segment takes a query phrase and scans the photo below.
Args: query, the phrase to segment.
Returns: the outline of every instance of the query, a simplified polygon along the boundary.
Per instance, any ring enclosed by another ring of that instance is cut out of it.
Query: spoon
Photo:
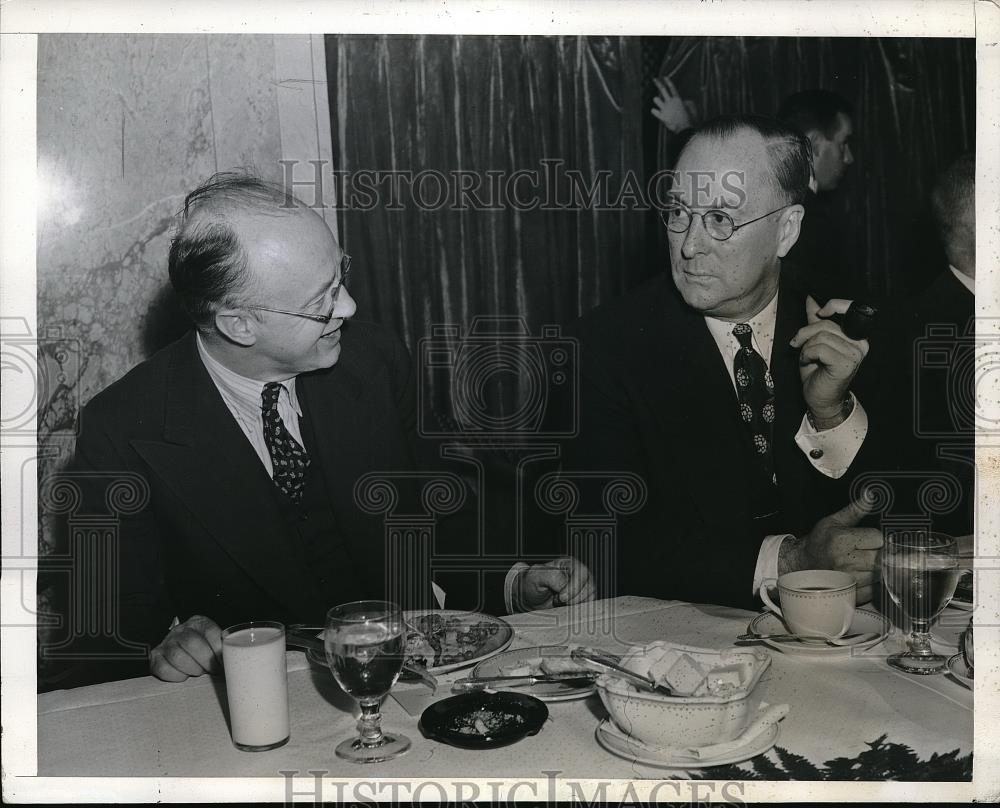
[[[747,642],[767,640],[777,641],[794,640],[807,640],[824,641],[835,646],[849,646],[859,644],[878,637],[878,632],[848,634],[838,637],[823,634],[811,635],[802,635],[791,633],[757,634],[751,632],[737,636],[737,642]]]

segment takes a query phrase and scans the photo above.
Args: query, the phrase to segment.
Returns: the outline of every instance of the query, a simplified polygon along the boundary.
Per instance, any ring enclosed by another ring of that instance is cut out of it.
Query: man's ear
[[[805,208],[800,204],[794,204],[783,211],[779,220],[778,241],[776,253],[779,258],[783,258],[791,249],[799,238],[801,222],[805,214]]]
[[[216,329],[227,339],[233,343],[248,347],[254,345],[257,339],[256,328],[258,321],[244,309],[222,309],[216,312],[214,319]]]
[[[826,139],[822,133],[817,130],[812,130],[807,135],[809,141],[812,149],[812,155],[814,159],[819,156],[820,149],[823,143]]]

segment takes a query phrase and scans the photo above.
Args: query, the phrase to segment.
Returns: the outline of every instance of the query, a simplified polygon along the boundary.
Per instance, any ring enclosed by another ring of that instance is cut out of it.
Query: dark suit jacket
[[[890,516],[929,514],[936,529],[962,536],[972,531],[974,503],[974,423],[975,379],[974,296],[949,270],[945,270],[922,294],[881,311],[871,342],[871,352],[858,378],[860,394],[869,403],[872,445],[864,471],[880,476],[894,493]],[[957,500],[920,497],[920,486],[943,474],[951,477],[961,489]]]
[[[381,515],[366,513],[354,503],[354,484],[366,472],[411,470],[415,407],[412,366],[405,346],[375,325],[350,320],[342,331],[342,355],[335,367],[298,376],[297,393],[324,470],[328,497],[352,563],[339,590],[323,592],[287,550],[287,525],[280,512],[271,478],[223,401],[199,357],[193,332],[153,356],[95,397],[82,411],[76,454],[70,474],[84,488],[80,512],[107,513],[105,497],[109,481],[122,472],[143,478],[149,487],[149,501],[135,513],[122,516],[119,522],[115,606],[123,639],[152,647],[161,642],[174,616],[208,615],[222,626],[257,618],[316,623],[332,604],[357,597],[379,597],[385,588],[384,525]],[[87,673],[79,665],[72,683],[147,674],[148,662],[134,659],[127,663],[104,663]],[[80,641],[80,649],[109,650],[107,641]]]
[[[615,557],[618,593],[727,604],[748,608],[754,606],[753,573],[763,534],[754,519],[746,478],[752,459],[749,441],[739,417],[736,393],[722,358],[702,316],[685,305],[667,275],[653,279],[626,297],[587,314],[577,325],[582,367],[580,436],[567,444],[565,470],[637,473],[648,486],[648,501],[637,514],[623,517],[618,526]],[[805,410],[796,352],[786,345],[805,320],[803,299],[785,288],[780,291],[770,369],[776,386],[775,463],[783,515],[781,530],[794,533],[809,529],[816,519],[843,505],[843,485],[816,472],[793,439]],[[595,500],[588,507],[601,509]]]

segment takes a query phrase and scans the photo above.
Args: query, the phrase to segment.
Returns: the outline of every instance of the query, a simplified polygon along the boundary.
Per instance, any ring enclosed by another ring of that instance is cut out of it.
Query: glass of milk
[[[289,740],[290,733],[285,656],[285,628],[280,622],[256,621],[231,626],[222,632],[223,658],[233,744],[243,751],[263,751],[282,746]]]

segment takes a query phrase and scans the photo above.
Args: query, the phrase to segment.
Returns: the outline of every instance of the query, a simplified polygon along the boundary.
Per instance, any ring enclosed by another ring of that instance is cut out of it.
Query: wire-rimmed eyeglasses
[[[778,208],[746,222],[736,224],[732,218],[727,212],[717,209],[711,209],[701,213],[692,210],[682,203],[676,202],[659,211],[661,220],[668,230],[675,233],[686,233],[689,229],[695,215],[700,216],[704,228],[711,237],[720,241],[728,240],[737,230],[761,220],[790,206],[786,204]]]
[[[328,324],[333,318],[333,314],[340,291],[348,285],[350,275],[352,259],[348,254],[344,253],[340,268],[340,281],[332,290],[331,296],[332,304],[330,313],[325,315],[253,305],[246,307],[251,309],[300,317],[324,324]]]

